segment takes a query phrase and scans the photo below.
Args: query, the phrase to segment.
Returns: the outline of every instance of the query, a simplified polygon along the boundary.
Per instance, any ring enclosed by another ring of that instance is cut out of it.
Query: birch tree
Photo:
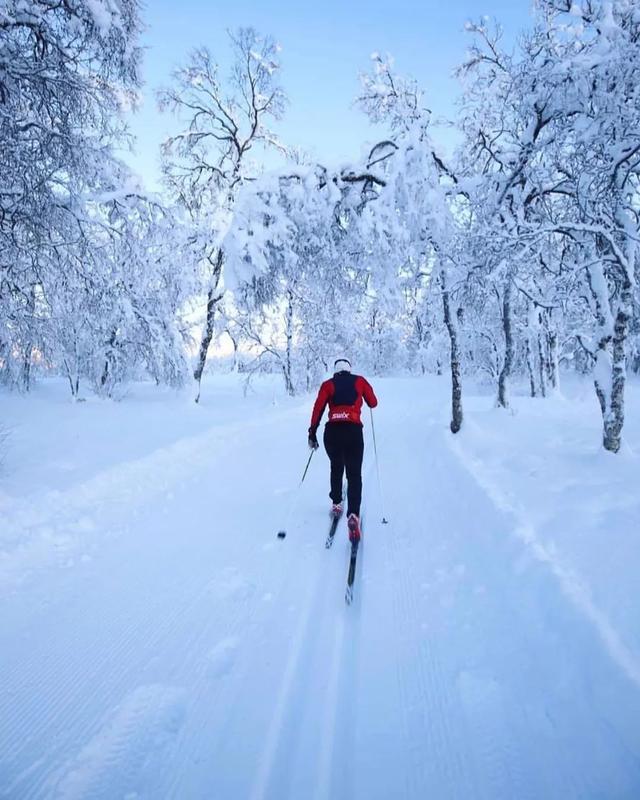
[[[186,65],[174,72],[172,85],[159,92],[160,107],[176,114],[185,125],[182,131],[168,139],[163,147],[164,171],[167,185],[173,196],[190,214],[199,248],[199,264],[206,303],[203,330],[194,372],[197,388],[196,403],[199,399],[201,381],[214,332],[216,311],[224,293],[223,269],[242,269],[242,264],[228,264],[221,241],[232,217],[238,192],[246,181],[255,178],[260,169],[252,156],[283,147],[268,125],[281,117],[287,100],[279,82],[278,46],[272,38],[260,36],[253,28],[244,28],[229,36],[234,56],[230,74],[225,80],[209,50],[203,47],[193,51]]]
[[[139,79],[140,50],[137,40],[141,26],[138,0],[121,0],[107,3],[100,0],[5,0],[0,15],[0,235],[0,358],[4,377],[29,389],[32,359],[44,349],[42,322],[52,286],[64,287],[64,270],[80,249],[88,254],[96,227],[89,204],[92,199],[107,192],[121,192],[123,171],[114,156],[113,146],[127,141],[121,112],[135,105]]]

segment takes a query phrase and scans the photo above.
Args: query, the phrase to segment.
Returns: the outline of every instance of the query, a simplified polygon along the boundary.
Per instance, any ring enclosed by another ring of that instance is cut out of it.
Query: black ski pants
[[[330,478],[331,486],[330,497],[334,503],[342,502],[342,492],[343,476],[346,469],[348,506],[347,514],[354,513],[359,516],[360,512],[362,489],[362,483],[361,470],[364,450],[363,429],[360,424],[348,422],[328,422],[324,430],[324,445],[330,460],[331,466]]]

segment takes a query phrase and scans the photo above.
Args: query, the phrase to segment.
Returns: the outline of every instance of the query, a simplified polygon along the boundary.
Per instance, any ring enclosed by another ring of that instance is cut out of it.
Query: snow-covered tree
[[[571,239],[579,251],[579,262],[586,280],[597,325],[592,341],[595,360],[594,382],[603,417],[603,443],[606,450],[619,451],[624,420],[624,395],[627,355],[627,340],[633,315],[633,298],[638,262],[638,242],[640,234],[640,19],[636,5],[625,0],[592,1],[583,3],[545,2],[539,4],[549,40],[556,54],[556,65],[551,86],[570,123],[563,126],[562,170],[570,189],[572,201],[554,220],[555,228]]]
[[[199,246],[197,267],[201,271],[203,292],[206,297],[206,312],[194,377],[197,383],[197,398],[210,344],[214,335],[216,311],[224,293],[223,269],[227,260],[221,241],[232,218],[237,194],[244,183],[256,177],[261,170],[256,157],[273,148],[282,149],[269,124],[282,116],[286,100],[279,83],[278,45],[272,38],[260,36],[253,28],[245,28],[230,36],[234,58],[231,73],[226,80],[221,76],[219,66],[206,48],[197,49],[191,55],[186,65],[175,72],[172,85],[159,92],[160,107],[176,114],[185,125],[182,131],[168,139],[163,148],[164,172],[168,188],[175,200],[185,208],[191,217],[194,235]],[[234,284],[233,270],[242,266],[226,263],[226,284]]]
[[[234,219],[224,243],[229,258],[246,266],[251,279],[245,280],[240,289],[245,327],[251,341],[262,348],[260,358],[268,354],[282,369],[287,391],[292,394],[301,380],[307,385],[320,374],[341,336],[342,310],[350,289],[341,257],[345,234],[339,209],[354,183],[317,165],[292,165],[282,171],[271,173],[244,187],[238,198]],[[268,312],[280,320],[279,324],[262,326],[263,335],[251,327],[249,317],[258,310],[262,318]]]
[[[60,271],[65,270],[70,252],[89,251],[95,224],[86,202],[95,194],[119,189],[119,166],[114,162],[111,145],[126,134],[119,112],[135,103],[140,55],[137,39],[140,27],[138,0],[54,2],[50,0],[6,0],[0,13],[0,248],[0,365],[4,377],[28,388],[32,359],[44,346],[38,326],[42,304],[47,304],[46,285],[65,283]]]
[[[371,153],[370,164],[380,170],[385,181],[377,202],[367,208],[377,261],[381,266],[377,277],[381,292],[387,294],[396,292],[407,283],[412,284],[418,276],[425,275],[431,279],[430,291],[439,291],[442,300],[445,325],[449,337],[450,351],[449,355],[452,383],[452,412],[451,429],[454,433],[460,430],[463,420],[460,355],[456,310],[452,307],[451,274],[457,271],[455,240],[458,234],[460,212],[454,213],[461,193],[457,186],[457,179],[435,147],[429,133],[431,112],[426,108],[421,90],[413,80],[400,77],[394,73],[391,59],[384,59],[377,53],[372,56],[373,66],[372,74],[362,76],[362,92],[357,102],[374,122],[387,122],[390,134],[390,140],[381,144]]]

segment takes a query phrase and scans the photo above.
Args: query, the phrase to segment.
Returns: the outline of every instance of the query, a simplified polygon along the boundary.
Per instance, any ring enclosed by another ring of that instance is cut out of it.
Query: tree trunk
[[[233,373],[238,373],[239,368],[238,351],[238,342],[232,338],[233,350],[233,360],[232,369]]]
[[[636,236],[631,235],[631,231],[637,234],[637,210],[629,205],[619,205],[616,211],[615,218],[619,230],[625,233],[625,242],[620,254],[616,253],[617,268],[615,277],[620,286],[620,293],[612,313],[613,319],[612,352],[610,376],[610,390],[604,400],[608,401],[606,411],[603,415],[603,444],[606,450],[617,454],[621,445],[621,436],[624,423],[624,394],[626,379],[626,342],[633,313],[633,288],[636,266],[636,256],[638,248]],[[616,182],[620,198],[625,196],[624,179],[619,171]]]
[[[74,369],[72,370],[69,362],[65,356],[63,362],[69,383],[72,396],[74,400],[78,399],[79,392],[80,370],[77,338],[74,341]]]
[[[555,391],[559,388],[559,370],[558,347],[558,338],[557,331],[553,330],[549,330],[547,333],[548,367],[548,372],[547,377],[550,384]]]
[[[312,363],[307,353],[305,361],[305,367],[306,367],[305,371],[306,391],[309,392],[311,391],[311,371]]]
[[[532,361],[531,338],[529,333],[526,338],[526,361],[530,385],[530,396],[533,398],[537,396],[534,370]]]
[[[287,304],[285,334],[286,332],[286,346],[285,361],[283,368],[286,390],[290,396],[294,396],[295,392],[292,377],[292,353],[293,331],[293,292],[288,289],[287,294],[288,301]]]
[[[540,386],[540,390],[542,397],[546,397],[546,377],[549,372],[549,361],[543,343],[543,339],[538,331],[537,341],[538,349],[538,361]]]
[[[115,360],[113,356],[113,350],[114,350],[117,337],[117,330],[113,329],[109,339],[107,352],[100,381],[100,389],[104,389],[108,382],[112,365]]]
[[[629,311],[631,300],[631,290],[629,286],[625,286],[614,321],[614,333],[612,341],[612,357],[603,358],[603,349],[599,353],[599,362],[596,366],[596,378],[594,382],[603,415],[603,445],[606,450],[615,453],[619,451],[621,444],[621,435],[624,423],[624,394],[626,379],[626,340],[630,316]],[[608,366],[610,383],[606,391],[604,382],[607,378],[603,374],[603,365]]]
[[[24,350],[23,357],[22,373],[21,380],[23,389],[28,393],[31,387],[31,374],[32,358],[34,347],[33,343],[31,339],[31,334],[29,338]],[[28,317],[31,325],[30,330],[33,330],[35,311],[35,288],[31,287],[27,309]]]
[[[295,392],[290,373],[288,372],[288,368],[286,362],[283,362],[281,365],[285,386],[286,391],[289,396],[294,396]]]
[[[223,251],[219,249],[213,266],[213,273],[210,287],[207,294],[207,308],[205,324],[199,350],[198,358],[194,374],[194,378],[197,384],[197,391],[195,402],[199,402],[201,390],[201,382],[206,363],[208,352],[214,333],[215,315],[218,303],[223,297],[217,291],[220,280],[223,262]]]
[[[373,356],[373,374],[377,376],[379,373],[379,348],[377,326],[377,309],[372,309],[371,325],[373,348],[372,354]]]
[[[232,343],[233,348],[233,352],[232,373],[238,373],[238,338],[231,333],[228,328],[224,330]]]
[[[76,394],[76,387],[74,383],[72,372],[68,363],[66,357],[63,361],[63,365],[64,365],[72,396],[75,400]]]
[[[462,391],[459,344],[456,315],[451,313],[450,296],[446,284],[446,273],[442,268],[440,276],[442,291],[444,318],[450,340],[450,359],[452,386],[452,415],[450,429],[454,434],[460,431],[463,422]]]
[[[33,350],[33,345],[30,343],[26,346],[23,358],[22,379],[22,386],[25,391],[29,392],[31,385],[31,362]]]
[[[503,364],[498,379],[498,387],[497,406],[505,408],[509,408],[508,391],[508,380],[511,374],[514,352],[511,313],[512,283],[508,275],[507,277],[504,289],[502,313],[502,319],[505,344],[505,352]]]
[[[626,376],[626,340],[632,308],[633,295],[631,282],[627,274],[621,276],[622,286],[614,314],[612,314],[608,299],[605,294],[606,282],[602,265],[598,263],[587,270],[588,281],[596,306],[596,315],[600,329],[594,374],[594,386],[601,410],[603,421],[603,445],[606,450],[615,453],[619,451],[621,443],[621,434],[624,422],[624,392]]]

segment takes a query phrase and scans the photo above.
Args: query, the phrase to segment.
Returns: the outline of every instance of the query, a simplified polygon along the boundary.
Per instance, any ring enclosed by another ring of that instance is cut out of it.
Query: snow
[[[85,0],[87,8],[101,36],[106,36],[112,26],[118,18],[118,8],[109,0]]]
[[[276,72],[279,66],[274,60],[269,58],[265,58],[262,54],[256,51],[252,50],[249,53],[250,57],[256,62],[270,75]],[[280,49],[278,45],[278,51]]]
[[[522,420],[500,414],[486,414],[469,424],[462,443],[451,444],[469,471],[498,507],[513,517],[515,533],[535,558],[547,564],[565,593],[598,633],[611,656],[640,688],[640,632],[635,619],[635,580],[625,565],[632,564],[640,542],[640,507],[633,476],[638,467],[638,460],[629,442],[619,460],[600,448],[593,434],[599,418],[599,409],[591,387],[582,383],[569,386],[568,396],[558,394],[543,403],[521,399],[529,419],[529,430],[522,430]],[[629,433],[635,446],[640,442],[640,427],[632,418]],[[569,419],[572,427],[562,435],[562,427]],[[631,385],[630,390],[636,403],[637,386]],[[516,438],[519,442],[517,454],[511,451]]]
[[[312,397],[284,398],[275,379],[264,377],[244,396],[237,376],[209,378],[199,407],[185,395],[138,383],[121,402],[68,402],[64,382],[45,381],[28,397],[0,394],[0,416],[9,435],[0,481],[0,797],[15,798],[417,798],[633,798],[640,794],[640,622],[637,576],[640,568],[640,500],[637,483],[640,442],[640,386],[629,384],[624,449],[616,456],[601,451],[599,411],[590,381],[573,380],[547,400],[513,396],[514,415],[492,408],[492,397],[467,391],[464,429],[456,438],[448,432],[448,383],[435,377],[372,379],[381,403],[374,413],[387,525],[383,526],[369,417],[365,416],[363,536],[353,607],[344,606],[348,546],[342,522],[332,549],[326,551],[328,471],[325,454],[315,456],[302,489],[297,488],[307,458],[306,433]],[[293,506],[285,541],[275,536]]]

